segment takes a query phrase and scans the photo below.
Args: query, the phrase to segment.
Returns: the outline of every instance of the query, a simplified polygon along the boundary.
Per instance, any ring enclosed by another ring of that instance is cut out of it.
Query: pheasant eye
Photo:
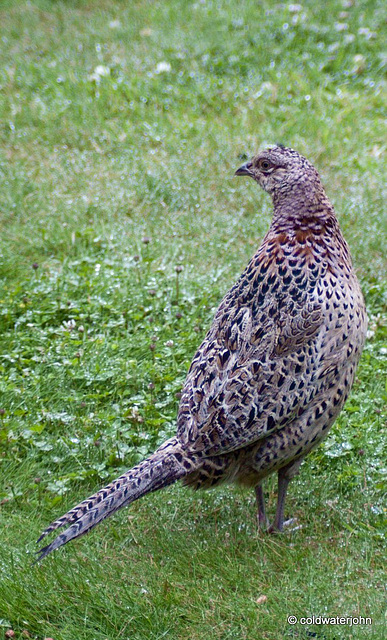
[[[263,171],[267,171],[274,167],[273,166],[273,165],[270,161],[266,159],[263,159],[259,161],[259,169]]]

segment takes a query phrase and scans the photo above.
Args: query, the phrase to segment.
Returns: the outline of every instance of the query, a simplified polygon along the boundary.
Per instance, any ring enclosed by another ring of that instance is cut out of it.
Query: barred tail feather
[[[67,524],[69,527],[49,544],[38,551],[38,556],[35,562],[39,562],[50,553],[73,539],[84,535],[100,522],[111,515],[124,506],[128,505],[146,494],[170,485],[187,474],[194,466],[193,461],[184,460],[185,465],[181,462],[185,457],[176,438],[172,438],[166,442],[148,458],[84,501],[47,527],[38,540],[38,542],[50,532]]]
[[[67,524],[71,524],[79,519],[88,511],[95,507],[118,489],[132,481],[135,476],[145,470],[146,467],[152,464],[154,456],[157,452],[143,461],[138,465],[125,473],[107,485],[91,496],[87,498],[58,519],[50,524],[43,532],[36,542],[39,543],[42,539],[53,531]]]

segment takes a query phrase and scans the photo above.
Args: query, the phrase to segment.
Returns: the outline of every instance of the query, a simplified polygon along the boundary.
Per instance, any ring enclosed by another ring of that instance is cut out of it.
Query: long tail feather
[[[167,486],[186,475],[192,468],[190,464],[184,466],[181,462],[183,458],[181,447],[176,438],[172,438],[161,446],[154,454],[78,505],[47,527],[38,540],[38,543],[49,533],[67,524],[69,527],[49,544],[38,551],[38,556],[35,562],[38,562],[54,550],[62,546],[71,540],[79,537],[88,532],[100,522],[114,513],[122,507],[129,504],[146,494]]]

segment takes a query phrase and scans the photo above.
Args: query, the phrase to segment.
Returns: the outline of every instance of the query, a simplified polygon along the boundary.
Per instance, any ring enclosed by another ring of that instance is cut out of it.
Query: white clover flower
[[[88,76],[88,79],[97,83],[99,83],[102,77],[105,77],[110,76],[110,68],[106,66],[102,65],[98,65],[94,70],[93,73]]]
[[[170,63],[165,61],[162,61],[157,64],[155,71],[157,74],[171,71],[171,65]]]

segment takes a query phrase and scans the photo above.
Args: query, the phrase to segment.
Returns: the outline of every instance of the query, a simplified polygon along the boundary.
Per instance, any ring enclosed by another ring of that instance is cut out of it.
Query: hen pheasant
[[[263,151],[236,171],[236,176],[250,176],[272,197],[274,209],[271,225],[260,247],[236,283],[224,297],[216,313],[211,327],[194,357],[184,385],[178,414],[176,435],[165,442],[148,458],[75,507],[48,527],[37,542],[56,529],[67,526],[53,541],[38,552],[40,560],[52,551],[89,531],[108,516],[146,494],[170,485],[179,479],[195,488],[210,488],[224,481],[235,482],[255,488],[260,526],[267,527],[262,482],[271,473],[278,472],[278,500],[275,518],[270,530],[281,530],[283,526],[284,502],[289,481],[296,475],[305,456],[322,441],[344,404],[351,388],[366,335],[366,311],[360,287],[352,266],[348,246],[341,232],[334,210],[325,193],[317,171],[306,159],[290,148],[275,146]]]

